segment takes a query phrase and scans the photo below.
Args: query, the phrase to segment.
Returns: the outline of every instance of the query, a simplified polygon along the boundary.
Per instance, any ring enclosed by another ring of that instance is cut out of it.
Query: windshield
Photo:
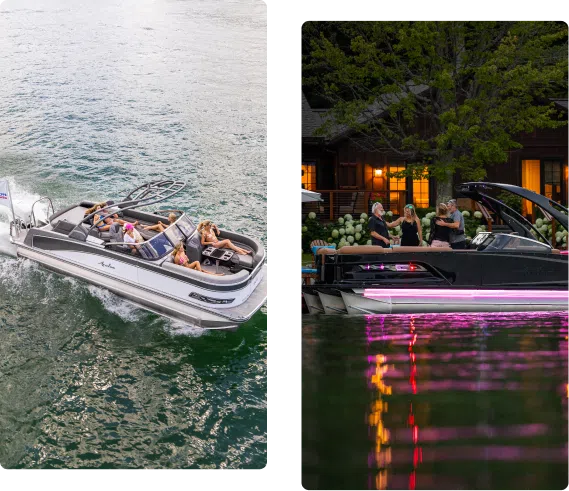
[[[165,233],[168,238],[173,244],[177,244],[180,242],[185,242],[185,237],[181,230],[176,226],[172,225],[166,229],[164,233]]]
[[[182,215],[175,224],[168,227],[164,232],[157,235],[145,242],[139,244],[139,249],[141,257],[145,259],[152,260],[158,259],[171,252],[176,244],[180,242],[185,242],[186,238],[191,236],[196,228],[192,221],[186,215]]]
[[[141,243],[139,246],[140,253],[143,258],[151,260],[153,259],[157,259],[172,251],[174,247],[172,244],[164,234],[159,234],[154,237],[148,241]]]
[[[189,238],[194,232],[196,227],[195,226],[191,220],[184,214],[175,224],[177,225],[184,234],[185,236]]]

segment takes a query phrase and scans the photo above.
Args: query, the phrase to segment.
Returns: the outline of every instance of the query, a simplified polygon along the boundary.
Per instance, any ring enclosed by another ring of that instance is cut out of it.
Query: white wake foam
[[[165,327],[167,333],[174,336],[178,336],[180,335],[192,337],[200,337],[209,334],[209,330],[198,327],[198,326],[167,318],[165,318],[166,322]]]
[[[29,221],[33,204],[41,197],[39,194],[31,192],[27,189],[16,182],[13,177],[6,177],[2,179],[8,180],[10,191],[10,195],[13,205],[15,214],[24,220]],[[47,202],[41,202],[35,206],[34,211],[36,219],[46,220],[48,211],[47,210]],[[4,206],[0,206],[0,221],[8,221],[8,216],[11,216],[10,209]]]
[[[100,300],[104,308],[108,311],[119,316],[122,319],[128,322],[136,322],[141,320],[146,315],[145,311],[136,305],[126,300],[103,288],[92,285],[88,285],[87,288],[91,295]]]

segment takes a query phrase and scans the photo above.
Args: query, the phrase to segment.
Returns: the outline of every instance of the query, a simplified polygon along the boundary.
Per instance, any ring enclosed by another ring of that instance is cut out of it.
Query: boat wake
[[[40,197],[40,195],[30,192],[16,183],[12,177],[5,178],[9,184],[11,197],[16,215],[24,219],[28,220],[33,205]],[[10,241],[10,230],[9,223],[12,219],[11,211],[8,207],[0,206],[0,254],[16,257],[16,247]],[[37,204],[34,210],[37,219],[47,220],[47,208],[41,204]]]

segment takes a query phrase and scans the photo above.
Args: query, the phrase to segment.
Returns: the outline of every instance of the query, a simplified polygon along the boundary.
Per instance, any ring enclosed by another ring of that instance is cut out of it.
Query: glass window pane
[[[196,228],[192,221],[186,216],[188,215],[183,215],[175,224],[179,227],[186,237],[190,237]]]
[[[141,244],[140,245],[141,256],[147,259],[157,259],[161,257],[167,253],[173,250],[173,246],[164,234],[159,234],[148,241]]]
[[[185,241],[185,237],[184,235],[178,227],[174,225],[173,225],[169,227],[164,232],[170,241],[174,244]]]

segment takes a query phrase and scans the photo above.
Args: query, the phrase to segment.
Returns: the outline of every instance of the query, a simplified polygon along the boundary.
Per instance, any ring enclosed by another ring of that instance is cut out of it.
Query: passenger
[[[251,251],[246,250],[242,248],[235,246],[229,239],[219,240],[218,239],[213,229],[215,229],[219,235],[219,230],[216,225],[212,224],[211,220],[205,220],[198,225],[197,229],[201,234],[201,245],[211,245],[216,248],[227,248],[231,249],[239,254],[245,255],[246,254],[251,254]]]
[[[450,238],[451,228],[439,225],[442,223],[451,223],[454,221],[448,215],[448,208],[446,204],[440,203],[437,208],[437,215],[431,218],[431,229],[428,243],[433,247],[450,247],[449,236]]]
[[[216,275],[220,276],[225,275],[222,273],[213,273],[202,269],[199,261],[195,261],[190,263],[186,254],[185,253],[182,242],[179,242],[175,247],[172,252],[172,256],[174,257],[174,264],[182,266],[208,274]]]
[[[93,217],[93,223],[97,223],[97,227],[99,230],[99,232],[105,232],[110,229],[112,224],[116,222],[123,225],[128,222],[119,218],[113,218],[109,215],[105,215],[104,209],[101,213],[96,213]],[[96,206],[94,211],[99,211],[103,206],[107,206],[107,203],[100,203]],[[138,224],[138,220],[132,224],[136,227]],[[102,217],[103,221],[100,221]]]
[[[84,212],[84,216],[90,215],[91,214],[97,210],[106,206],[107,206],[107,203],[105,202],[101,202],[94,205],[90,208],[88,209]]]
[[[466,249],[466,238],[464,232],[464,217],[458,209],[456,199],[452,199],[448,201],[447,206],[453,222],[447,223],[441,220],[437,220],[437,224],[443,227],[447,227],[451,229],[451,232],[449,238],[450,247],[453,249]]]
[[[372,207],[372,215],[369,220],[368,225],[371,237],[372,245],[378,245],[384,248],[390,248],[389,232],[388,231],[387,224],[383,216],[385,212],[381,203],[377,202]]]
[[[411,204],[407,204],[404,208],[404,215],[392,222],[386,223],[387,227],[392,228],[400,225],[402,232],[400,246],[420,246],[422,243],[422,230],[420,221],[415,212],[414,206]]]
[[[164,232],[164,230],[174,223],[177,219],[177,216],[173,213],[169,213],[168,218],[169,224],[167,225],[160,221],[155,225],[142,227],[145,230],[153,230],[159,232],[159,233]]]
[[[137,242],[135,235],[135,230],[133,224],[127,222],[124,227],[125,234],[124,235],[123,240],[131,249],[131,254],[137,254],[138,247],[136,246]],[[133,243],[135,245],[129,245]]]

